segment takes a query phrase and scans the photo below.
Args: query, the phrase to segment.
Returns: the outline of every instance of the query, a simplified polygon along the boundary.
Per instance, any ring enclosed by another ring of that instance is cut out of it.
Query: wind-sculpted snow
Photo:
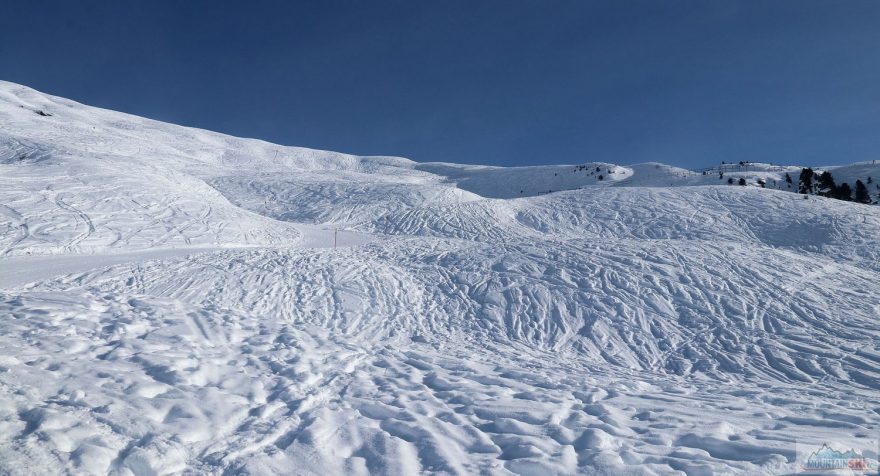
[[[270,245],[297,239],[298,234],[293,227],[237,208],[201,180],[188,176],[133,168],[133,176],[120,164],[106,163],[102,164],[79,164],[76,174],[70,174],[71,169],[62,164],[49,164],[36,167],[8,166],[0,178],[0,220],[4,221],[0,234],[0,255],[55,254],[68,252],[91,253],[106,251],[182,246]]]
[[[281,178],[270,176],[229,176],[213,179],[210,183],[240,206],[280,220],[299,222],[360,225],[390,213],[408,210],[432,203],[456,203],[476,200],[481,198],[451,187],[416,182],[410,183],[399,177],[392,181],[378,177],[361,174],[346,174],[332,178],[322,174],[299,174],[290,178]]]
[[[597,239],[608,237],[644,239],[727,241],[803,251],[839,259],[853,259],[860,266],[878,270],[880,259],[877,232],[880,227],[880,216],[874,207],[824,199],[819,206],[797,194],[749,188],[687,187],[683,188],[616,188],[604,190],[599,194],[568,192],[531,200],[517,214],[518,222],[547,234],[586,234]]]
[[[852,269],[844,268],[825,276],[824,285],[803,286],[806,273],[780,271],[779,260],[795,267],[809,261],[768,251],[761,264],[728,265],[726,253],[694,253],[689,246],[671,250],[646,243],[622,253],[623,242],[600,246],[580,239],[554,246],[468,244],[388,238],[389,242],[345,250],[219,252],[180,259],[119,266],[49,282],[16,297],[6,297],[5,312],[14,317],[2,346],[30,376],[23,381],[47,410],[10,417],[11,433],[62,439],[84,468],[105,468],[117,460],[118,468],[197,469],[210,472],[233,468],[272,473],[310,461],[303,471],[335,468],[335,472],[431,470],[453,472],[489,471],[498,463],[509,469],[667,471],[684,467],[763,471],[785,470],[791,431],[830,431],[823,426],[872,429],[880,356],[865,337],[878,333],[878,324],[859,307],[875,305],[870,295],[827,293],[849,279]],[[715,443],[720,457],[682,455],[717,435],[710,421],[722,422],[729,435],[751,432],[761,436]],[[49,451],[39,438],[23,438],[5,451],[14,455]],[[60,353],[42,341],[63,329],[69,334]],[[86,420],[61,420],[67,408],[94,408]],[[701,259],[722,267],[715,273],[688,269]],[[864,278],[852,287],[866,289],[872,282]],[[769,383],[784,399],[760,387]],[[754,413],[768,412],[776,418],[755,418]],[[786,309],[774,299],[787,299]]]
[[[756,187],[708,186],[718,178],[655,164],[620,167],[605,163],[519,169],[415,163],[394,157],[364,157],[287,147],[175,126],[88,107],[0,82],[0,421],[0,474],[790,474],[799,470],[795,444],[876,438],[880,425],[880,208]],[[850,174],[874,173],[866,165],[853,167]]]
[[[591,162],[574,166],[561,165],[555,166],[539,166],[510,168],[482,166],[466,166],[455,164],[429,163],[416,165],[416,169],[436,174],[453,183],[460,189],[467,190],[487,198],[514,198],[527,197],[580,188],[590,185],[609,185],[632,178],[633,171],[628,168],[606,163]]]

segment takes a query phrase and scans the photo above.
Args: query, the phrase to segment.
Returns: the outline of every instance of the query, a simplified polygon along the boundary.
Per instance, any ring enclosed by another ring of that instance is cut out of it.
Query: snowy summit
[[[813,438],[811,452],[846,437],[876,438],[880,427],[880,210],[880,164],[812,168],[743,162],[694,171],[653,163],[626,166],[581,158],[565,159],[573,165],[510,168],[417,162],[395,157],[366,157],[284,146],[168,124],[80,104],[0,81],[0,474],[628,474],[789,474],[800,470],[797,445]],[[863,453],[875,465],[877,454]]]

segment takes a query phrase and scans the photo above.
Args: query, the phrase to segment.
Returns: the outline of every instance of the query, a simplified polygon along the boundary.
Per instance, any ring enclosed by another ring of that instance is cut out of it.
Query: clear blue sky
[[[450,0],[360,1],[88,1],[0,0],[0,78],[82,102],[171,122],[281,143],[363,154],[399,155],[418,160],[512,165],[606,161],[625,164],[654,160],[691,167],[742,160],[811,164],[833,164],[880,158],[880,1],[665,1]]]

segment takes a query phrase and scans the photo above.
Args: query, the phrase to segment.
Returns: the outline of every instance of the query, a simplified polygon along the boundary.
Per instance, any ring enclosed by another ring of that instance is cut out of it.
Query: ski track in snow
[[[880,425],[880,208],[754,187],[711,186],[718,181],[656,164],[623,167],[607,164],[509,169],[412,162],[392,157],[359,157],[240,139],[97,109],[0,81],[0,345],[0,474],[710,474],[790,474],[798,470],[794,443],[877,437]],[[880,170],[862,165],[844,169],[855,176]]]

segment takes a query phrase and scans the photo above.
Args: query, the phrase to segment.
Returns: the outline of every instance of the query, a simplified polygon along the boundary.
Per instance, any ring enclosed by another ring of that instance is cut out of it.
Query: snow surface
[[[176,126],[78,104],[0,81],[0,474],[521,474],[787,474],[797,471],[795,444],[878,437],[880,411],[880,207],[788,193],[782,185],[787,168],[765,164],[706,174],[653,163],[625,167],[601,162],[567,166],[506,168],[417,163],[394,157],[363,157],[277,145]],[[842,176],[880,178],[880,166],[861,164],[841,169]],[[727,175],[767,180],[767,189],[726,185]]]

